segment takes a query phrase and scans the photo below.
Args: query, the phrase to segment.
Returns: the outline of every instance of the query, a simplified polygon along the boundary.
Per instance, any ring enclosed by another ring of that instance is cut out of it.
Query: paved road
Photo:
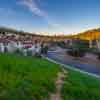
[[[89,63],[90,59],[86,58],[85,60],[87,60],[87,63],[86,61],[76,60],[69,56],[65,53],[65,49],[64,51],[62,50],[63,51],[59,50],[61,51],[57,50],[59,51],[49,51],[48,54],[48,58],[50,58],[54,60],[63,64],[70,65],[71,67],[75,67],[82,70],[90,73],[95,74],[100,76],[100,63],[98,64],[93,63]]]

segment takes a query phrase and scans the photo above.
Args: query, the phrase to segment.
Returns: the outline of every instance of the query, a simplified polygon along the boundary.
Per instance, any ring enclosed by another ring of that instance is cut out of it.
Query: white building
[[[33,55],[37,54],[35,53],[40,54],[41,50],[41,44],[39,43],[33,43],[32,40],[28,40],[23,37],[22,39],[21,36],[17,35],[15,35],[8,33],[10,34],[0,34],[0,52],[3,53],[7,52],[12,53],[16,52],[17,50],[26,56],[28,52],[31,52],[32,56]]]

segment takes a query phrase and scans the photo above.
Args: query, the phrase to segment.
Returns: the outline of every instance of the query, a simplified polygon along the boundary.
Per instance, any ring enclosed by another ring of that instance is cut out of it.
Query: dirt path
[[[62,69],[62,71],[58,73],[57,78],[55,82],[56,87],[56,91],[53,95],[51,92],[50,96],[50,100],[62,100],[61,93],[61,89],[64,83],[64,79],[67,73],[68,72],[64,69]]]

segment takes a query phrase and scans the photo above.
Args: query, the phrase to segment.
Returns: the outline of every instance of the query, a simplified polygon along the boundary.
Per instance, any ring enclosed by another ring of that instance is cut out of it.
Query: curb
[[[68,65],[60,63],[54,60],[47,57],[43,57],[45,58],[49,61],[60,65],[64,67],[65,68],[67,68],[71,70],[79,72],[83,74],[87,74],[88,75],[96,78],[100,78],[100,76],[95,74],[90,73],[85,71],[79,70],[81,69],[71,67]]]

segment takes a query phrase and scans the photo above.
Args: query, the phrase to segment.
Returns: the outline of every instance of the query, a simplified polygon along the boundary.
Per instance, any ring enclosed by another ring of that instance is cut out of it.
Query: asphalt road
[[[85,58],[81,58],[85,60],[78,60],[69,56],[65,53],[65,50],[58,50],[56,51],[48,51],[48,58],[52,59],[58,62],[63,64],[70,65],[72,67],[74,67],[82,70],[90,73],[95,74],[100,76],[100,63],[99,62],[97,63],[91,63],[96,60],[94,58],[96,57],[91,57],[95,60],[91,61],[92,60],[88,58],[90,57]]]

